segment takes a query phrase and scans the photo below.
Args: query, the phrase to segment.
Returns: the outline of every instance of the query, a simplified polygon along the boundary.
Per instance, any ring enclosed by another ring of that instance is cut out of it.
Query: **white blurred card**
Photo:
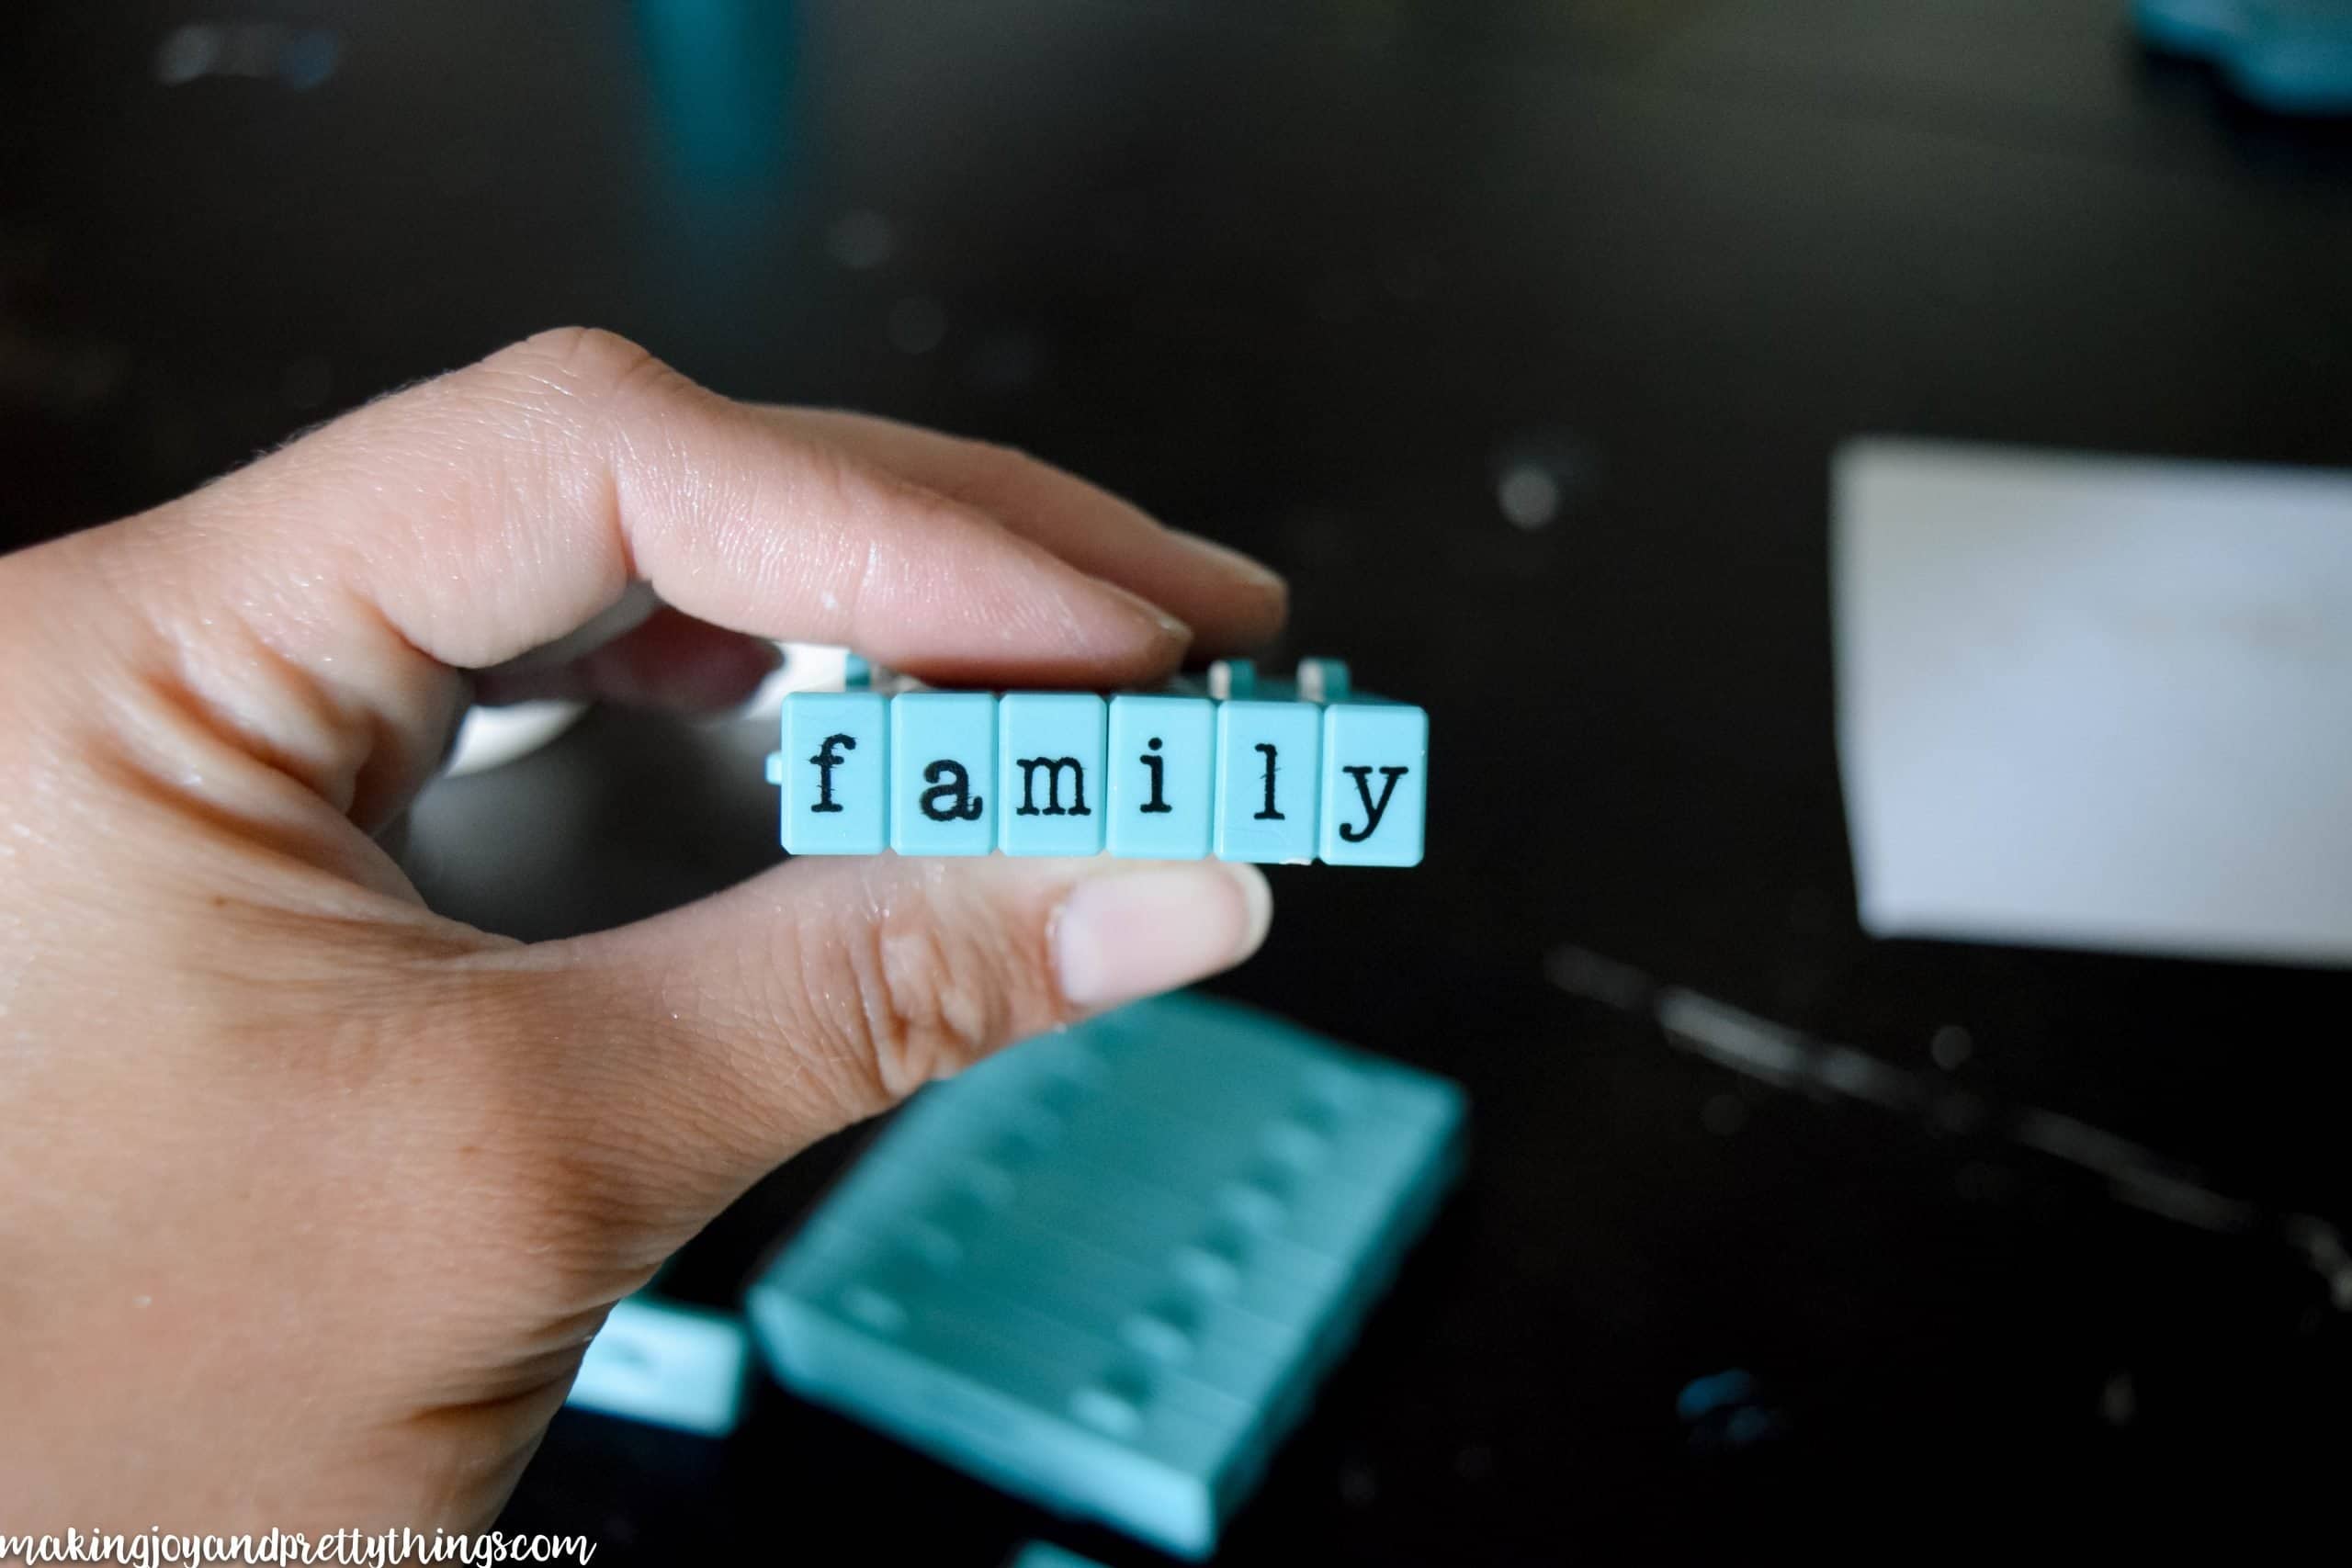
[[[1834,459],[1834,562],[1839,746],[1863,926],[1874,933],[2330,964],[2352,963],[2352,474],[2088,456],[1876,438],[1849,443]]]

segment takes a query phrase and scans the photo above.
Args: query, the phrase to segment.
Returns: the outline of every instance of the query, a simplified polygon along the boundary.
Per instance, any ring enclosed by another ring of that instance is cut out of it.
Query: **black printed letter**
[[[1285,820],[1284,815],[1275,807],[1275,778],[1277,761],[1277,749],[1273,744],[1261,742],[1256,744],[1253,749],[1264,754],[1266,759],[1263,780],[1264,807],[1254,815],[1253,820]]]
[[[1339,827],[1340,837],[1347,842],[1359,843],[1368,839],[1377,828],[1392,796],[1397,780],[1409,771],[1407,766],[1382,766],[1378,770],[1384,778],[1384,785],[1377,802],[1373,799],[1369,785],[1369,776],[1374,770],[1369,766],[1348,766],[1340,770],[1353,779],[1367,814],[1367,821],[1360,830],[1342,822]]]
[[[1016,759],[1016,763],[1023,771],[1023,798],[1016,815],[1091,815],[1084,801],[1082,764],[1075,757],[1048,758]],[[1046,771],[1048,782],[1048,802],[1042,811],[1035,805],[1034,784],[1036,770],[1042,767]],[[1069,769],[1073,777],[1073,802],[1066,811],[1059,800],[1059,778],[1064,768]]]
[[[925,817],[934,821],[978,820],[984,807],[983,798],[970,795],[968,770],[955,761],[942,760],[927,764],[922,777],[933,787],[923,790],[918,805]]]
[[[1159,751],[1163,741],[1155,736],[1147,741],[1151,752],[1138,757],[1150,777],[1150,799],[1139,807],[1139,812],[1145,814],[1161,814],[1172,812],[1172,807],[1164,801],[1163,791],[1164,758],[1152,754]]]
[[[831,774],[833,769],[846,760],[835,749],[854,750],[857,742],[847,734],[835,734],[827,737],[820,744],[820,752],[808,759],[820,771],[819,800],[810,807],[811,813],[837,813],[845,809],[832,799]]]

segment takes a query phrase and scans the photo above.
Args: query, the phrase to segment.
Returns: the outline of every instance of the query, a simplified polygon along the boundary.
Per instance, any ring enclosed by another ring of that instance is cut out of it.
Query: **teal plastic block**
[[[2151,48],[2211,61],[2235,93],[2267,110],[2287,115],[2333,116],[2352,113],[2352,5],[2344,0],[2136,0],[2132,10],[2142,37]]]
[[[1255,660],[1244,657],[1213,661],[1206,673],[1207,694],[1220,701],[1253,698],[1258,695],[1258,675]]]
[[[1315,858],[1320,795],[1321,710],[1309,702],[1235,700],[1222,703],[1217,709],[1217,785],[1214,844],[1218,859],[1261,863],[1304,863]]]
[[[1110,700],[1108,722],[1109,815],[1106,838],[1108,852],[1115,856],[1165,859],[1204,859],[1211,850],[1216,774],[1216,705],[1204,697],[1120,695]]]
[[[1014,693],[999,701],[999,843],[1007,854],[1085,856],[1101,852],[1105,842],[1105,703],[1092,694]]]
[[[771,758],[771,780],[782,785],[782,844],[795,855],[876,854],[888,846],[889,795],[888,697],[870,692],[788,694],[782,711],[782,750]]]
[[[890,700],[890,843],[901,854],[946,856],[988,854],[997,846],[1000,796],[997,788],[998,699],[986,694],[920,692],[899,694]]]
[[[1099,1562],[1045,1542],[1029,1542],[1008,1563],[1006,1568],[1103,1568]]]
[[[786,1385],[1017,1494],[1060,1511],[1101,1519],[1180,1555],[1204,1556],[1430,1216],[1459,1162],[1464,1101],[1445,1081],[1350,1050],[1255,1011],[1190,994],[1147,1002],[1015,1048],[921,1093],[886,1129],[752,1287],[750,1313],[765,1356]]]
[[[1335,703],[1348,700],[1351,694],[1351,681],[1350,668],[1344,661],[1334,659],[1317,657],[1300,660],[1295,671],[1296,694],[1304,700],[1318,703]]]
[[[639,1297],[617,1303],[585,1353],[566,1403],[571,1406],[707,1436],[723,1436],[733,1430],[741,1416],[750,1355],[748,1332],[741,1320],[731,1314]]]
[[[1411,866],[1423,859],[1429,724],[1427,712],[1417,706],[1364,698],[1333,702],[1323,709],[1320,859],[1334,865]]]

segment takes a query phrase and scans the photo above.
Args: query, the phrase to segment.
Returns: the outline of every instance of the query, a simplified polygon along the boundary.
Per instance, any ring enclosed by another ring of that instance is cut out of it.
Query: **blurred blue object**
[[[1755,1384],[1752,1376],[1742,1369],[1732,1369],[1722,1372],[1693,1380],[1681,1390],[1677,1398],[1677,1414],[1686,1422],[1695,1421],[1725,1407],[1744,1404],[1755,1396]]]
[[[1677,1415],[1690,1429],[1688,1441],[1695,1450],[1748,1448],[1782,1436],[1785,1428],[1781,1414],[1758,1403],[1760,1394],[1755,1378],[1744,1370],[1736,1368],[1692,1380],[1677,1394]]]
[[[2163,51],[2209,58],[2233,45],[2246,27],[2247,0],[2134,0],[2134,21],[2144,41]]]
[[[2288,115],[2352,114],[2352,0],[2135,0],[2134,19],[2141,36],[2153,48],[2211,62],[2236,93],[2263,107]]]
[[[792,159],[793,104],[802,50],[800,7],[779,0],[645,0],[637,8],[647,73],[661,128],[677,171],[694,185],[726,190],[767,186]]]
[[[882,1135],[751,1292],[753,1329],[782,1382],[807,1397],[854,1415],[954,1465],[1060,1511],[1096,1517],[1182,1555],[1204,1555],[1431,1214],[1459,1165],[1464,1100],[1452,1083],[1340,1046],[1253,1010],[1189,995],[1144,1003],[1018,1047],[920,1095]]]
[[[566,1404],[625,1418],[711,1437],[727,1436],[740,1420],[749,1355],[748,1335],[743,1322],[731,1314],[637,1296],[617,1303],[588,1348]]]
[[[1007,1564],[1007,1568],[1102,1568],[1098,1562],[1046,1542],[1030,1542]]]

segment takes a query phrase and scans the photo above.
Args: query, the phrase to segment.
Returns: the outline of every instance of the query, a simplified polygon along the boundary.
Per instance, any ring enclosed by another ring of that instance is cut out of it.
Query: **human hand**
[[[802,1146],[1013,1039],[1235,964],[1259,945],[1271,911],[1264,880],[1249,865],[1008,859],[797,861],[692,907],[594,937],[526,946],[434,916],[371,837],[429,777],[481,671],[566,635],[644,580],[673,608],[537,683],[628,700],[708,705],[740,699],[767,668],[763,636],[840,642],[910,672],[963,683],[1115,685],[1156,679],[1185,654],[1250,644],[1281,623],[1281,582],[1233,554],[1164,529],[1109,496],[1015,454],[865,418],[729,403],[606,333],[555,332],[358,411],[214,484],[146,514],[0,559],[0,1512],[18,1529],[477,1528],[496,1515],[606,1311],[739,1192]]]

